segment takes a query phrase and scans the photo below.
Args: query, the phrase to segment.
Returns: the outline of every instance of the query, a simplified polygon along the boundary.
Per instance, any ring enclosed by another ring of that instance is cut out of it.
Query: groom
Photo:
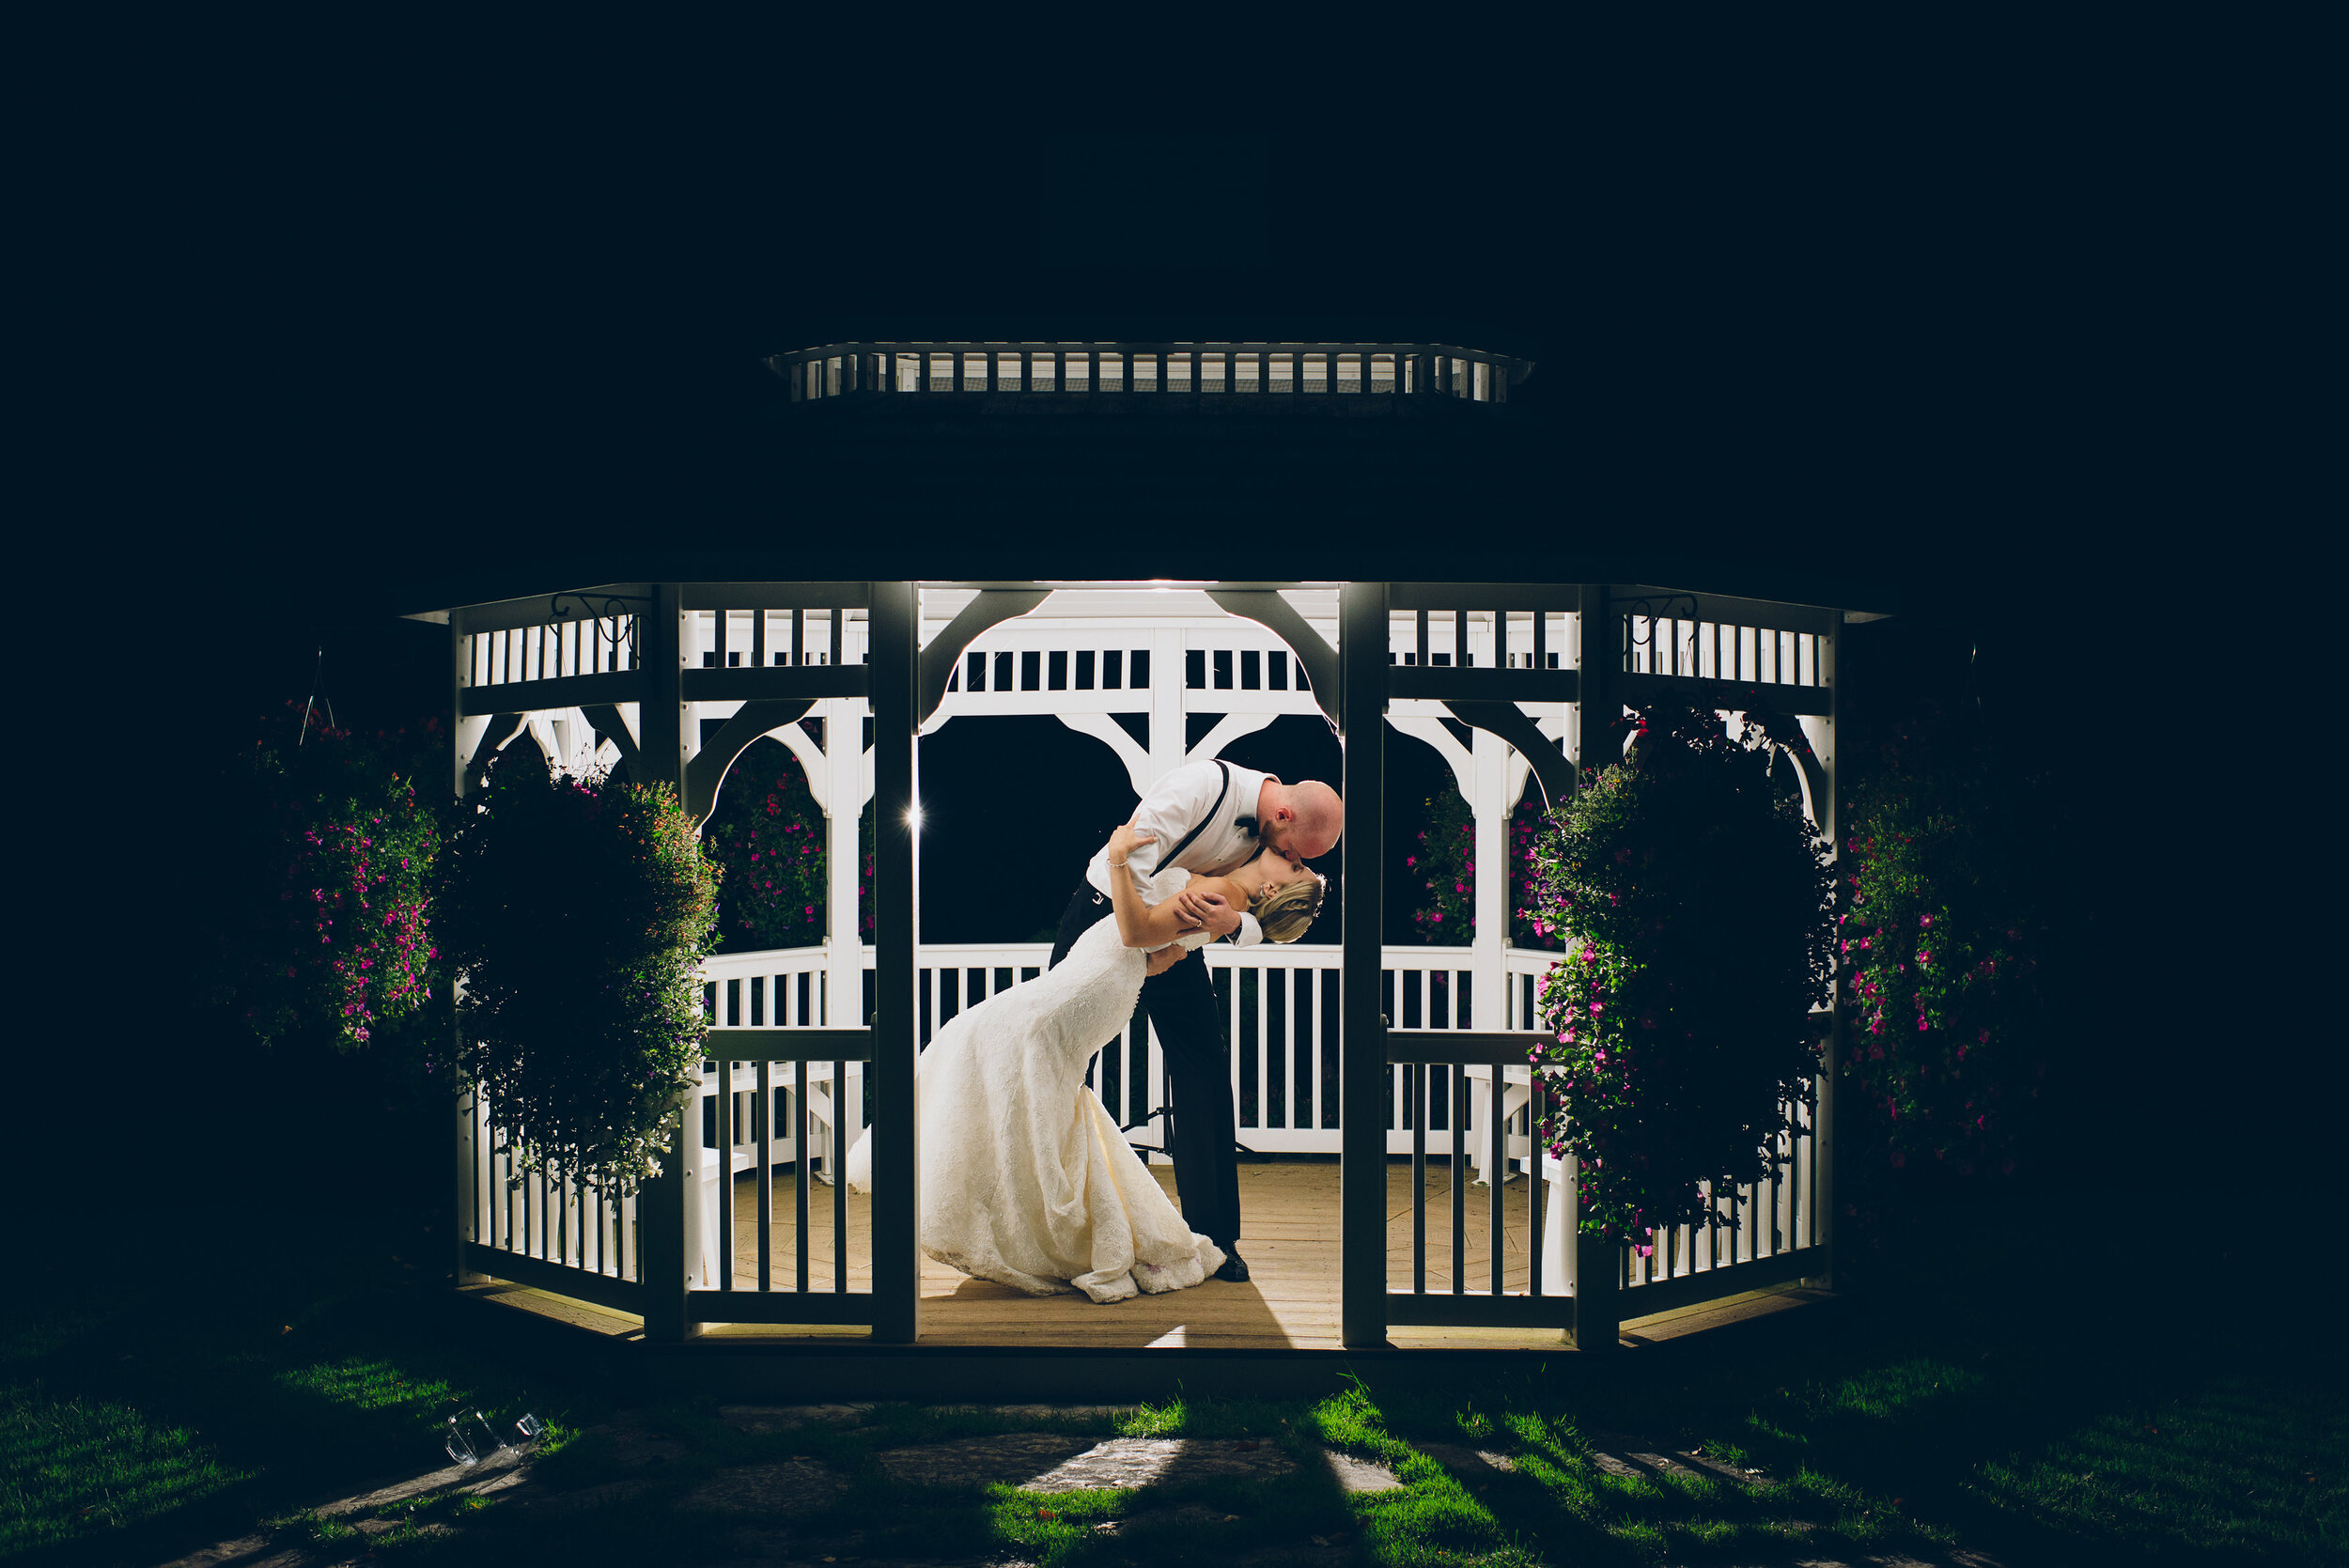
[[[1176,865],[1199,877],[1235,872],[1268,846],[1296,863],[1329,853],[1341,836],[1344,810],[1337,791],[1315,780],[1287,785],[1281,779],[1216,759],[1179,766],[1157,782],[1137,808],[1130,824],[1156,841],[1133,850],[1124,870],[1110,866],[1106,847],[1096,854],[1063,916],[1050,963],[1055,967],[1091,925],[1111,914],[1111,876],[1129,875],[1146,902],[1160,902],[1152,879]],[[1223,1018],[1203,963],[1178,963],[1144,981],[1141,995],[1162,1048],[1173,1113],[1167,1135],[1182,1212],[1190,1228],[1217,1244],[1228,1258],[1216,1277],[1239,1282],[1250,1275],[1235,1246],[1241,1231],[1235,1153],[1236,1123]],[[1264,939],[1253,916],[1215,895],[1186,892],[1174,896],[1179,909],[1199,927],[1246,947]]]

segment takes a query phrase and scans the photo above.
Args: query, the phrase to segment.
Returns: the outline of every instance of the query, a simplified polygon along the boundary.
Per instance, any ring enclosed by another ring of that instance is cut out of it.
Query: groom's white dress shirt
[[[1237,825],[1240,816],[1255,817],[1266,773],[1210,760],[1179,766],[1159,780],[1139,804],[1131,822],[1137,831],[1155,834],[1155,842],[1133,849],[1126,868],[1138,893],[1150,905],[1164,901],[1153,879],[1172,865],[1200,876],[1225,876],[1249,862],[1263,847],[1257,836]],[[1087,883],[1106,897],[1112,893],[1112,875],[1106,844],[1087,865]],[[1264,939],[1257,920],[1243,908],[1233,942],[1239,946],[1254,945]],[[1162,864],[1159,858],[1174,848],[1213,808],[1214,815],[1179,856]],[[1229,767],[1230,787],[1224,790],[1223,767]]]

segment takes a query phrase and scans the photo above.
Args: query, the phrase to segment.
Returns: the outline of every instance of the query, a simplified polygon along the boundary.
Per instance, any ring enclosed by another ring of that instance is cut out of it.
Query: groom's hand
[[[1185,919],[1217,937],[1228,935],[1239,928],[1241,915],[1221,895],[1186,890],[1175,895],[1178,909]]]

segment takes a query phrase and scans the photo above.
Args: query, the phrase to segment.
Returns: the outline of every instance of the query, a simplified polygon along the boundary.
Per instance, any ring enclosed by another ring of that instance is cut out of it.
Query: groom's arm
[[[1129,821],[1136,830],[1156,835],[1154,843],[1138,847],[1129,858],[1127,873],[1147,903],[1155,893],[1150,880],[1159,869],[1161,857],[1184,840],[1213,809],[1223,785],[1223,773],[1212,761],[1182,765],[1160,778],[1142,800]],[[1115,874],[1107,863],[1106,848],[1088,866],[1087,880],[1105,896],[1112,893],[1111,877]],[[1252,945],[1263,939],[1255,919],[1244,910],[1237,911],[1236,945]],[[1235,931],[1228,909],[1222,916],[1201,922],[1202,927],[1221,935]]]
[[[1137,809],[1135,827],[1159,834],[1156,843],[1144,849],[1152,858],[1147,870],[1155,876],[1164,855],[1215,811],[1225,787],[1225,773],[1211,760],[1174,768],[1157,784]],[[1244,908],[1235,908],[1219,896],[1187,893],[1175,894],[1178,905],[1199,927],[1218,936],[1229,936],[1235,946],[1252,946],[1263,940],[1260,924]],[[1139,854],[1132,865],[1140,869]]]

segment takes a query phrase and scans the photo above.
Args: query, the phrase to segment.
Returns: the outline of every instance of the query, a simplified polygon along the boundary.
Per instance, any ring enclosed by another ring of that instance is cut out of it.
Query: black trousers
[[[1231,1085],[1228,1044],[1205,960],[1195,954],[1143,983],[1142,1002],[1160,1042],[1171,1100],[1166,1149],[1173,1160],[1180,1206],[1190,1229],[1227,1248],[1240,1237],[1240,1217],[1237,1180],[1236,1121]],[[1081,882],[1065,910],[1049,963],[1055,967],[1088,928],[1112,913],[1109,897]]]

